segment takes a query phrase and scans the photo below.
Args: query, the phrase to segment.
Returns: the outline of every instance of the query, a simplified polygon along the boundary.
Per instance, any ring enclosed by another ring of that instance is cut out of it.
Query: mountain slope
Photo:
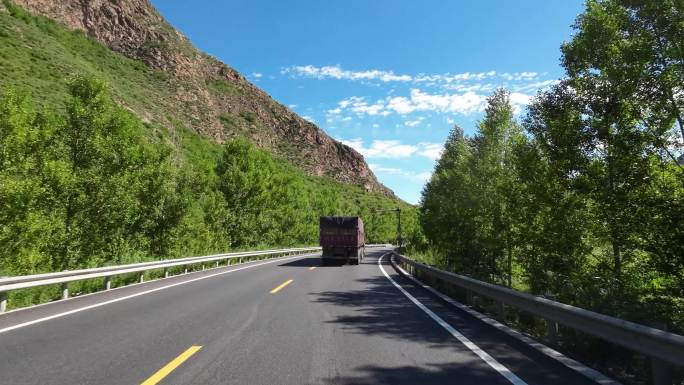
[[[117,101],[148,121],[172,130],[184,127],[220,143],[238,136],[247,136],[259,147],[266,149],[298,166],[310,175],[331,177],[340,182],[361,186],[364,190],[395,197],[391,191],[378,182],[361,155],[351,148],[332,139],[315,125],[305,120],[250,83],[238,72],[216,59],[199,51],[179,32],[169,25],[147,0],[65,0],[57,2],[50,0],[16,0],[12,2],[29,11],[55,20],[74,31],[82,31],[96,41],[134,61],[106,64],[110,67],[103,71],[105,78],[127,66],[137,66],[138,60],[143,62],[131,77],[117,77],[111,80],[123,83],[113,92]],[[50,78],[59,75],[68,76],[75,68],[41,68],[40,64],[53,58],[33,58],[29,50],[26,54],[29,67],[11,69],[31,79],[40,96],[41,86],[46,99],[50,99]],[[41,82],[41,75],[49,79]],[[61,47],[68,50],[75,47]]]

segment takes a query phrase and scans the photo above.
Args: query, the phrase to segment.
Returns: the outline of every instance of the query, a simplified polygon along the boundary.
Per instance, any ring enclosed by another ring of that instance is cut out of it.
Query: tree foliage
[[[145,124],[133,114],[112,102],[102,81],[86,75],[72,79],[68,85],[69,97],[62,114],[37,109],[27,93],[9,88],[0,97],[0,258],[0,274],[25,274],[248,248],[318,244],[318,215],[361,215],[368,223],[368,242],[388,242],[396,239],[396,224],[393,216],[374,213],[375,209],[401,207],[404,211],[404,226],[410,234],[419,234],[416,209],[402,202],[323,178],[310,177],[267,152],[255,148],[247,139],[237,139],[221,146],[197,139],[179,145],[162,129]]]
[[[575,26],[577,33],[562,48],[567,77],[550,89],[537,94],[520,126],[514,119],[504,91],[497,91],[489,100],[487,111],[474,136],[468,138],[459,127],[452,132],[430,182],[423,192],[421,222],[431,247],[445,256],[442,263],[454,270],[501,284],[512,269],[516,286],[541,294],[550,294],[566,302],[646,323],[666,323],[671,330],[684,331],[684,172],[681,164],[684,135],[682,117],[684,73],[684,10],[680,1],[639,2],[624,0],[590,0]],[[511,255],[512,268],[505,263]]]

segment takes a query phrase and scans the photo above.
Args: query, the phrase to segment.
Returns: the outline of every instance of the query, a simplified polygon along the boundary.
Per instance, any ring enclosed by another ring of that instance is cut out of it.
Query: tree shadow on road
[[[408,361],[417,363],[413,366],[409,365],[393,366],[368,364],[354,368],[354,372],[347,375],[326,379],[324,383],[342,385],[371,384],[417,384],[422,385],[456,383],[465,385],[486,384],[509,384],[505,378],[497,373],[467,348],[456,340],[425,313],[398,291],[386,277],[379,275],[372,277],[357,279],[351,290],[337,290],[309,293],[314,302],[335,305],[329,312],[332,318],[325,322],[335,325],[346,333],[379,336],[401,341],[396,347],[405,346],[405,341],[413,341],[432,349],[446,350],[453,353],[453,362],[447,363],[440,362],[424,363],[429,357],[422,356],[411,357],[411,354],[424,354],[423,350],[405,350],[402,354],[407,356]],[[439,353],[437,360],[444,359],[444,355]]]
[[[439,346],[453,346],[454,342],[451,336],[445,331],[439,327],[423,312],[405,297],[383,276],[377,276],[355,280],[363,289],[331,291],[309,293],[313,301],[319,303],[332,304],[340,308],[328,323],[337,324],[347,333],[379,335],[395,339],[401,339],[433,344]]]
[[[298,259],[277,265],[283,267],[310,267],[315,266],[317,267],[321,265],[321,257],[308,257],[306,258]]]
[[[341,260],[327,261],[325,265],[323,263],[321,257],[308,257],[306,258],[298,259],[280,264],[277,266],[284,267],[310,267],[314,266],[319,267],[331,267],[352,266],[356,265],[350,265],[345,261]],[[367,257],[358,263],[361,265],[377,265],[377,258]]]
[[[356,369],[367,372],[367,376],[342,378],[331,383],[347,384],[386,383],[442,383],[477,384],[508,383],[503,376],[497,374],[478,357],[439,325],[406,297],[383,275],[356,279],[350,290],[337,290],[309,293],[314,302],[334,305],[329,312],[332,318],[325,322],[335,325],[345,333],[384,337],[399,341],[411,341],[420,343],[431,349],[448,349],[454,353],[454,364],[433,363],[427,366],[387,367],[369,365]],[[449,308],[447,304],[427,293],[416,294],[424,289],[413,290],[406,279],[395,275],[393,278],[438,314],[449,324],[510,369],[514,369],[535,383],[582,384],[591,382],[577,373],[567,370],[561,363],[551,360],[522,342],[495,329],[470,315]],[[386,270],[393,269],[385,259],[382,263]]]
[[[418,385],[445,384],[473,385],[492,384],[509,384],[503,377],[496,378],[489,368],[484,368],[480,365],[472,365],[468,366],[445,364],[432,364],[420,367],[412,366],[385,367],[373,365],[369,365],[356,368],[361,374],[354,376],[342,376],[325,380],[325,384],[346,385],[388,384],[399,385]]]

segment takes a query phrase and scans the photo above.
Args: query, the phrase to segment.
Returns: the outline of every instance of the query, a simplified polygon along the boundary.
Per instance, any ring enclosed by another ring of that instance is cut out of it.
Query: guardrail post
[[[217,259],[215,266],[217,269],[219,266],[220,261],[218,260]]]
[[[204,271],[205,269],[205,264],[202,264],[201,266],[201,270]]]
[[[238,259],[238,264],[242,264],[243,263],[243,259],[244,258],[240,257]]]
[[[169,270],[170,269],[166,268],[164,270],[164,278],[168,278],[169,276]]]
[[[186,264],[184,267],[184,274],[187,274],[188,272],[188,268]]]
[[[6,311],[7,307],[7,292],[0,292],[0,313],[2,313]]]
[[[558,323],[552,320],[548,319],[546,319],[547,329],[547,339],[553,343],[557,343],[558,339]]]
[[[139,276],[139,283],[143,283],[144,281],[144,272],[141,272]]]
[[[64,299],[68,299],[69,297],[69,293],[68,284],[69,283],[65,282],[61,284],[61,298]]]
[[[111,288],[111,284],[112,278],[111,276],[107,276],[106,278],[105,276],[104,286],[104,290],[110,290]]]

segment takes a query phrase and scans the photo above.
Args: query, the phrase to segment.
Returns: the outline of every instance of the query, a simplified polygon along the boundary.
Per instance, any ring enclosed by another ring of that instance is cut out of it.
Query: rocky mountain
[[[164,73],[165,88],[172,90],[167,94],[155,95],[154,108],[148,103],[133,103],[127,99],[118,100],[144,119],[172,129],[182,126],[220,143],[237,136],[247,136],[258,146],[274,153],[315,176],[328,176],[340,182],[362,186],[367,191],[395,197],[391,190],[379,183],[361,155],[353,149],[333,139],[314,124],[305,120],[252,84],[235,70],[217,59],[196,49],[184,35],[172,27],[147,0],[11,0],[29,12],[53,19],[73,30],[80,30],[96,41],[127,57],[142,61],[147,65]]]

